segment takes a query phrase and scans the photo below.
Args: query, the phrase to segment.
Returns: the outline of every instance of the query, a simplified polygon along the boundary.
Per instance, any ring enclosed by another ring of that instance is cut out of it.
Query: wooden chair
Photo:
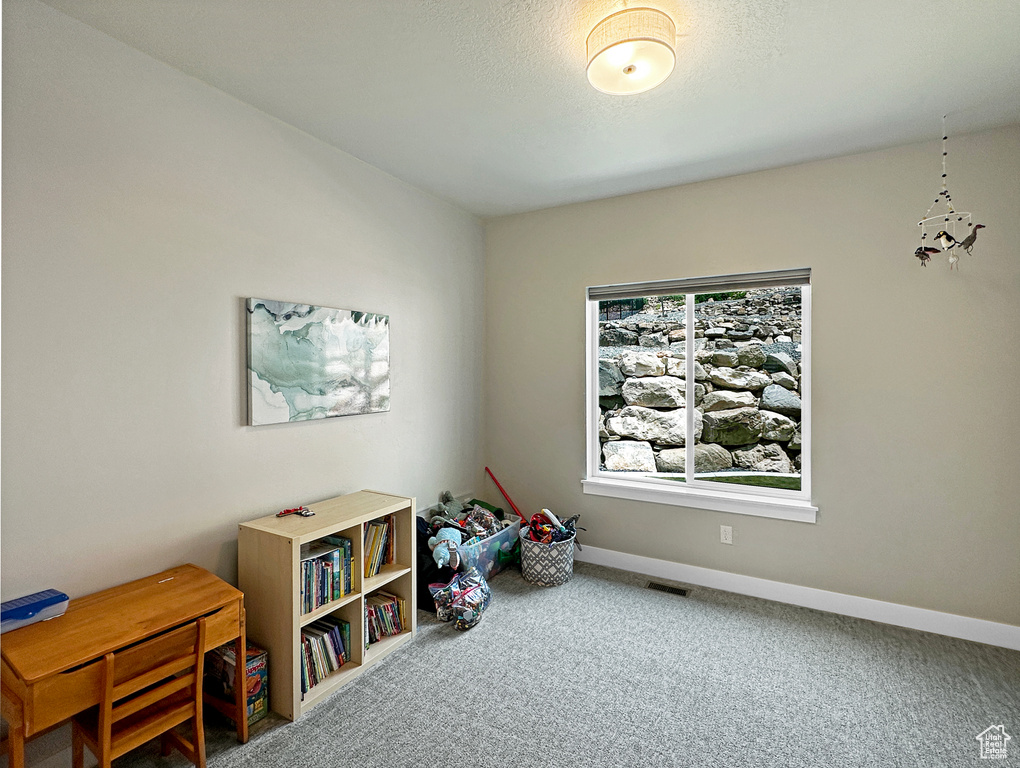
[[[100,768],[110,768],[112,760],[158,736],[162,737],[162,755],[169,755],[171,746],[180,750],[197,768],[205,768],[205,744],[202,707],[203,668],[206,630],[205,618],[120,651],[107,654],[102,661],[104,687],[101,704],[75,717],[72,726],[72,768],[83,768],[84,746],[88,746],[98,759]],[[173,729],[188,720],[192,722],[193,742],[188,741]]]

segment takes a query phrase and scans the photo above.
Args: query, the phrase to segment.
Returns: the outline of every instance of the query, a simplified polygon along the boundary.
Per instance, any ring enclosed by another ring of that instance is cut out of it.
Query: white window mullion
[[[599,338],[598,334],[599,302],[595,300],[587,300],[586,305],[586,390],[588,396],[586,404],[587,412],[586,426],[587,462],[587,477],[593,477],[599,473],[601,454],[601,442],[599,438],[599,419],[600,415],[599,398]]]
[[[811,290],[810,285],[802,285],[801,290],[801,354],[800,363],[801,431],[802,441],[800,474],[802,495],[807,499],[811,499],[811,367]]]
[[[694,294],[687,293],[685,304],[685,412],[686,416],[685,435],[685,480],[689,485],[694,479],[695,468],[694,463],[695,397],[694,390],[695,386],[694,303]]]

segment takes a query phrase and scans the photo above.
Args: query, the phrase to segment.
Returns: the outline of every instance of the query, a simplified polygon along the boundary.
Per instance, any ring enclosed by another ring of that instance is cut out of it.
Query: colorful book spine
[[[334,599],[338,599],[347,595],[353,591],[351,565],[353,546],[351,540],[345,537],[333,536],[326,536],[323,540],[338,547],[334,559]]]
[[[301,688],[302,694],[306,693],[323,680],[341,668],[349,661],[350,623],[335,616],[326,616],[304,627],[301,632]]]
[[[385,561],[390,563],[395,562],[395,545],[396,537],[395,533],[396,519],[394,515],[387,516],[387,525],[389,533],[387,544],[387,550],[385,556]]]
[[[401,598],[386,592],[378,592],[366,598],[366,635],[370,644],[377,642],[384,637],[397,635],[401,633],[407,625],[406,618],[406,602]]]
[[[365,528],[364,555],[364,574],[367,579],[375,575],[372,566],[375,544],[378,534],[378,527],[374,521],[367,524]]]
[[[304,549],[301,564],[301,588],[300,601],[302,613],[307,614],[322,606],[346,596],[353,591],[351,571],[352,543],[347,537],[328,536]]]
[[[394,529],[395,521],[392,515],[379,520],[374,520],[365,525],[365,576],[369,577],[377,575],[385,563],[390,563],[394,561]]]

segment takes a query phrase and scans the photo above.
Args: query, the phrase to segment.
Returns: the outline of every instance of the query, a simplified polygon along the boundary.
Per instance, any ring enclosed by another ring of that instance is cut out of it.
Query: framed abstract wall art
[[[248,340],[248,421],[251,426],[389,411],[390,394],[389,357],[389,317],[385,315],[254,298],[247,299]]]

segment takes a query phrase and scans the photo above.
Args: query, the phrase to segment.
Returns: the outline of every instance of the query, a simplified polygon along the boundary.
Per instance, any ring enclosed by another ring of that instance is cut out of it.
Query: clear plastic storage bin
[[[459,549],[464,571],[474,566],[487,580],[508,566],[517,562],[519,555],[518,538],[521,526],[519,517],[516,522],[487,538],[473,544],[460,545]]]

